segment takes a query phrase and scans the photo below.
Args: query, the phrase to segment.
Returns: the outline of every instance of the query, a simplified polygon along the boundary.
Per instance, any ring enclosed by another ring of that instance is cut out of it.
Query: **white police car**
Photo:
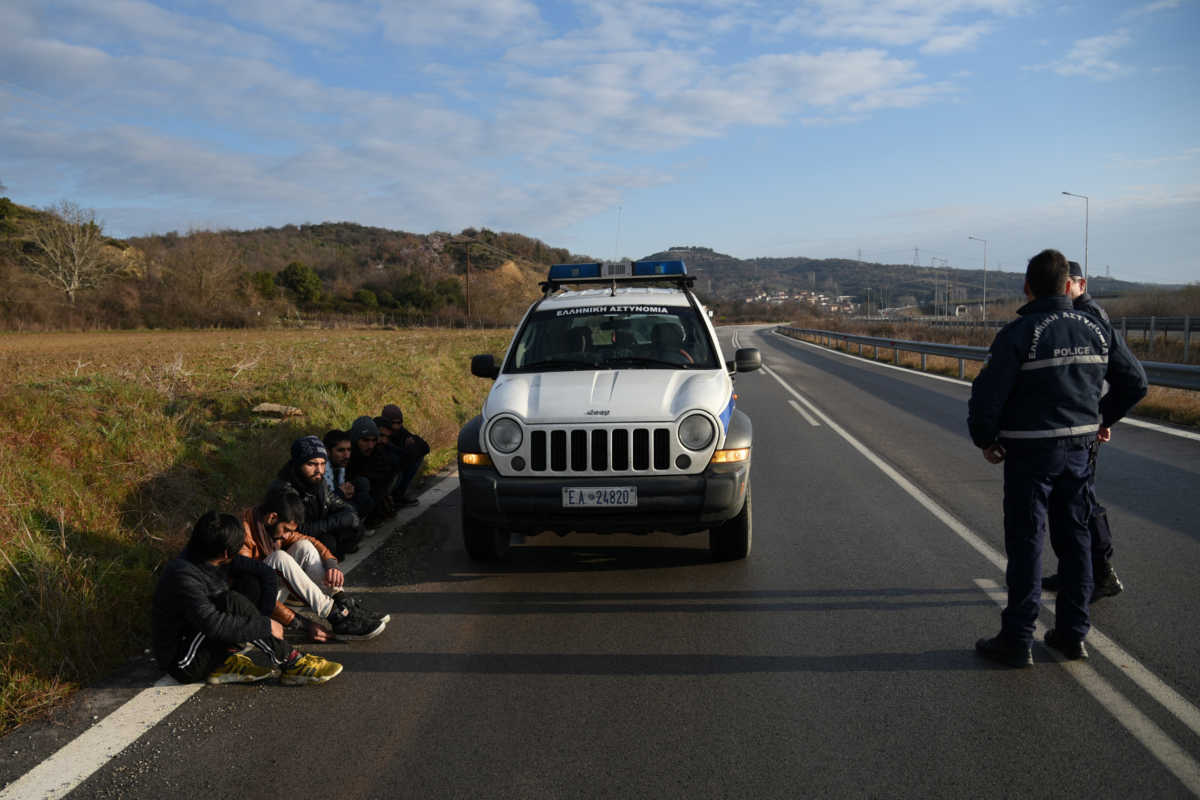
[[[751,547],[750,463],[752,430],[749,418],[736,408],[731,373],[759,369],[762,357],[755,348],[738,349],[732,362],[725,361],[708,314],[690,290],[693,281],[681,261],[647,261],[631,263],[555,265],[542,285],[545,295],[528,310],[501,364],[490,354],[472,358],[472,374],[496,380],[480,414],[463,427],[457,440],[465,547],[473,559],[494,560],[506,557],[512,532],[709,532],[710,551],[717,560],[745,558]]]

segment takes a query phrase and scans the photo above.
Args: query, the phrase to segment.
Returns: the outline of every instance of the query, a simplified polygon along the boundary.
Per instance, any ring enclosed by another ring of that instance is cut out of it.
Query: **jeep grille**
[[[530,470],[536,473],[596,473],[642,471],[669,471],[672,465],[672,429],[668,427],[635,427],[631,428],[568,428],[535,429],[529,432],[528,450]]]

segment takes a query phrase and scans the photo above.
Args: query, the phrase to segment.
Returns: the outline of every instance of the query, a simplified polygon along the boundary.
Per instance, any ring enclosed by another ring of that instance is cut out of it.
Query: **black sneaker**
[[[359,598],[340,595],[341,602],[353,612],[357,612],[372,619],[376,619],[385,623],[390,622],[390,614],[377,612],[366,607]]]
[[[1060,588],[1061,582],[1059,575],[1057,573],[1047,576],[1042,579],[1042,589],[1045,591],[1053,591],[1057,592]]]
[[[1100,599],[1115,596],[1121,593],[1124,589],[1123,585],[1116,574],[1110,562],[1106,561],[1095,570],[1095,583],[1091,599],[1093,603]]]
[[[1061,633],[1056,629],[1049,629],[1045,635],[1044,640],[1047,646],[1057,651],[1067,660],[1088,660],[1088,652],[1082,640],[1076,639],[1069,634]]]
[[[1029,667],[1033,665],[1031,646],[1018,643],[1014,643],[1002,634],[991,638],[979,639],[976,643],[975,648],[977,653],[986,658],[1011,667]]]
[[[386,626],[381,620],[373,619],[344,606],[335,606],[334,611],[330,614],[329,621],[336,639],[347,641],[372,639],[381,634]]]

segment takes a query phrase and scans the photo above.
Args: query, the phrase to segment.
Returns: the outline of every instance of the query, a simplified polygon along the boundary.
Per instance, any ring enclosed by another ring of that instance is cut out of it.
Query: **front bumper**
[[[552,477],[503,477],[491,467],[458,466],[464,516],[479,522],[514,532],[535,533],[543,531],[611,533],[615,532],[644,533],[659,531],[678,533],[697,532],[725,522],[740,513],[746,495],[750,465],[749,460],[743,462],[711,465],[702,474],[682,476],[609,476],[597,478],[573,478],[568,475]],[[562,507],[562,488],[567,487],[585,488],[604,486],[632,486],[637,488],[638,506],[630,508],[584,508],[566,509]]]

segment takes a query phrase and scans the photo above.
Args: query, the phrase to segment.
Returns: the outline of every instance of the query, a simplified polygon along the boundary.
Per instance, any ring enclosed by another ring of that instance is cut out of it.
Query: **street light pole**
[[[987,240],[969,234],[969,239],[982,242],[984,246],[983,271],[983,295],[982,318],[985,323],[987,318],[986,312],[987,294]]]
[[[1085,258],[1083,267],[1084,279],[1087,280],[1088,276],[1088,244],[1089,212],[1089,196],[1063,191],[1062,194],[1064,195],[1085,199]]]

